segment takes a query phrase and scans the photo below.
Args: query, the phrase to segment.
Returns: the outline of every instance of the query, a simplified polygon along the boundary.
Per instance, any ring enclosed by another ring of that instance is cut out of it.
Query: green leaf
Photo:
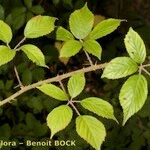
[[[15,19],[15,17],[20,16],[22,14],[26,13],[26,7],[22,6],[20,7],[16,7],[12,10],[11,15],[12,13],[12,19]]]
[[[13,18],[12,16],[12,23],[13,29],[17,30],[21,28],[25,23],[26,15],[27,14],[23,13],[21,14],[20,14],[14,17],[16,18]]]
[[[68,90],[71,97],[73,98],[80,94],[83,90],[85,86],[85,81],[86,83],[85,78],[83,73],[79,73],[74,75],[69,79],[68,84]]]
[[[0,5],[0,19],[3,20],[4,20],[5,15],[5,11],[2,5]]]
[[[12,50],[6,46],[0,46],[0,66],[5,64],[9,62],[15,57],[16,51]]]
[[[131,58],[127,57],[119,57],[112,59],[105,68],[102,75],[102,78],[107,77],[105,78],[112,79],[116,79],[120,78],[125,77],[134,73],[138,70],[138,66]]]
[[[81,43],[78,41],[74,40],[70,40],[66,42],[65,42],[63,46],[60,51],[60,57],[69,57],[73,56],[79,52],[82,47]]]
[[[48,34],[52,32],[53,31],[55,26],[54,23],[56,19],[57,18],[47,16],[43,16],[39,15],[39,16],[34,17],[28,21],[24,31],[24,34],[26,38],[37,38]]]
[[[117,19],[113,19],[112,18],[104,20],[97,24],[94,28],[90,33],[88,37],[91,39],[95,39],[95,40],[105,36],[111,33],[115,30],[117,29],[117,28],[120,24],[122,20]]]
[[[35,63],[40,66],[46,67],[45,60],[44,56],[40,49],[34,45],[30,44],[26,44],[26,45],[21,46],[22,51],[26,54],[29,59]]]
[[[12,37],[12,30],[11,29],[4,21],[0,20],[0,40],[1,40],[6,43],[9,43],[11,41]]]
[[[24,0],[25,7],[26,6],[28,7],[26,8],[31,8],[32,6],[32,0]]]
[[[68,97],[66,93],[58,87],[52,84],[43,84],[42,86],[38,87],[37,88],[45,94],[58,100],[65,101],[69,100],[68,99]]]
[[[130,57],[135,61],[140,64],[144,62],[146,57],[146,50],[145,45],[142,39],[137,32],[136,32],[131,28],[130,28],[125,38],[125,40],[124,40],[127,51],[128,52]]]
[[[85,115],[77,117],[76,122],[76,130],[80,137],[81,137],[88,142],[91,146],[97,150],[100,150],[101,145],[105,139],[106,135],[106,131],[104,126],[100,121],[95,118],[91,116]]]
[[[33,19],[34,15],[32,12],[28,11],[27,13],[26,11],[26,22],[28,22],[32,17]]]
[[[31,11],[32,12],[37,15],[43,14],[44,12],[44,8],[40,5],[36,5],[34,6],[30,9]]]
[[[52,0],[52,1],[54,5],[58,5],[60,1],[61,0]]]
[[[128,119],[138,111],[141,109],[145,102],[147,97],[148,91],[147,83],[146,78],[142,75],[133,75],[125,82],[121,89],[119,96],[120,103],[123,109],[124,116],[123,121],[123,125],[125,124]]]
[[[51,139],[54,135],[55,134],[60,131],[67,127],[68,125],[71,121],[73,114],[72,110],[69,106],[65,105],[62,105],[54,109],[48,114],[47,119],[47,124],[48,126],[51,130]]]
[[[93,26],[94,22],[94,16],[90,10],[88,8],[86,3],[83,8],[80,9],[73,12],[70,16],[69,21],[70,29],[74,36],[78,39],[82,39],[86,37],[90,32]]]
[[[112,119],[116,121],[117,122],[118,122],[114,115],[114,111],[112,105],[106,101],[102,99],[94,97],[89,97],[91,98],[87,98],[81,101],[81,105],[86,109],[89,109],[87,110],[91,111],[96,114],[103,117],[108,119]]]
[[[7,22],[13,26],[11,27],[15,30],[17,30],[23,26],[25,22],[26,18],[26,7],[16,7],[12,10],[11,14],[8,15],[6,19]]]
[[[69,9],[70,8],[74,7],[73,6],[73,1],[71,0],[62,0],[64,4],[64,7]]]
[[[97,41],[89,39],[89,40],[84,41],[83,46],[86,51],[91,54],[95,56],[99,59],[101,59],[101,57],[102,49],[100,45]]]
[[[8,140],[11,136],[11,126],[10,128],[9,124],[6,123],[0,126],[0,132],[1,130],[0,135],[1,139],[7,139]],[[3,146],[3,148],[4,148],[4,147]]]
[[[22,27],[25,23],[26,17],[26,7],[15,7],[12,11],[12,12],[8,18],[6,18],[10,21],[7,21],[11,23],[9,24],[12,24],[13,29],[17,30]]]
[[[55,37],[56,35],[56,40],[64,41],[73,40],[74,40],[74,38],[72,34],[67,30],[64,28],[60,26],[56,29],[56,33]]]
[[[25,85],[30,85],[32,82],[32,71],[30,69],[26,68],[27,69],[23,69],[25,70],[23,71],[21,80],[24,86]]]

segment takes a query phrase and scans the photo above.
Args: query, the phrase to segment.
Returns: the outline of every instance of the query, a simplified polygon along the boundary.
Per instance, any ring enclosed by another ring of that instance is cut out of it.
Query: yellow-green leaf
[[[68,97],[66,93],[58,87],[52,84],[43,84],[42,86],[38,87],[37,88],[45,94],[58,100],[65,101],[69,100],[68,99]]]
[[[81,137],[88,142],[91,146],[97,150],[100,150],[101,145],[105,139],[106,135],[106,131],[104,126],[100,121],[95,118],[91,116],[85,115],[81,116],[78,116],[76,120],[76,130],[79,136]]]
[[[9,43],[11,41],[12,37],[12,31],[10,27],[9,28],[9,24],[8,26],[4,21],[0,20],[0,40],[1,40],[6,43]]]
[[[95,56],[99,59],[101,59],[101,57],[102,49],[100,45],[97,41],[90,39],[89,39],[85,41],[84,40],[83,45],[84,49],[89,53]]]
[[[90,10],[88,8],[86,3],[84,6],[84,7],[78,10],[75,10],[70,16],[69,21],[70,29],[74,36],[78,39],[84,39],[90,32],[93,26],[94,22],[94,16]]]
[[[53,31],[55,26],[54,23],[56,19],[57,18],[46,16],[42,16],[40,15],[32,18],[28,21],[24,31],[24,34],[26,38],[37,38],[48,34],[52,32]]]
[[[30,44],[25,44],[27,45],[23,45],[21,48],[22,50],[27,56],[30,60],[40,66],[46,67],[45,60],[45,58],[43,54],[39,48],[34,45]]]
[[[15,57],[16,51],[12,50],[6,46],[0,46],[0,66],[5,64],[9,62]]]
[[[69,79],[68,84],[68,90],[71,97],[73,98],[80,94],[83,90],[85,85],[85,78],[83,73],[79,73],[74,75]]]
[[[94,28],[90,33],[88,37],[91,39],[95,39],[95,40],[99,38],[103,37],[111,33],[115,30],[117,29],[117,28],[120,24],[122,20],[117,19],[113,19],[112,18],[104,20],[97,24]]]
[[[134,75],[127,79],[127,80],[122,87],[120,92],[119,97],[120,103],[123,109],[123,115],[124,113],[123,122],[123,126],[129,118],[141,109],[145,102],[147,98],[148,90],[146,78],[142,75]]]
[[[54,109],[48,114],[47,119],[47,124],[51,131],[51,139],[54,135],[55,134],[60,131],[67,127],[68,125],[71,121],[73,114],[72,109],[68,106],[66,105],[62,105]]]
[[[73,56],[79,52],[82,47],[81,43],[79,41],[73,40],[68,40],[70,41],[66,41],[60,51],[60,57],[69,57]]]
[[[55,37],[56,35],[56,40],[64,41],[73,40],[74,40],[74,38],[72,34],[67,30],[64,28],[60,26],[56,29]]]
[[[105,78],[112,79],[116,79],[120,78],[125,77],[134,73],[138,70],[138,66],[131,58],[127,57],[119,57],[112,59],[105,68],[102,75],[102,78],[107,77]]]
[[[91,111],[96,114],[103,117],[108,119],[112,119],[116,121],[117,122],[118,122],[114,115],[114,111],[112,105],[106,101],[102,99],[95,97],[88,97],[90,98],[83,99],[81,102],[81,104],[84,108],[89,110],[90,111]]]
[[[138,33],[136,32],[131,28],[130,28],[126,36],[124,41],[125,43],[126,48],[129,55],[133,60],[140,64],[144,62],[146,57],[146,50],[145,45],[142,39]]]

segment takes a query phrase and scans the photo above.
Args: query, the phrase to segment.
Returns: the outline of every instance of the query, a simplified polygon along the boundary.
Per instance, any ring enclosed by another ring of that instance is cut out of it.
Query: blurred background
[[[125,19],[128,21],[122,23],[118,30],[107,36],[98,40],[103,49],[102,56],[102,62],[106,62],[118,56],[123,56],[127,55],[124,44],[124,38],[130,26],[131,27],[140,34],[146,44],[148,56],[145,63],[150,63],[150,0],[71,0],[0,0],[0,19],[3,20],[10,25],[13,31],[13,39],[10,44],[12,48],[23,38],[23,31],[27,21],[34,16],[39,15],[47,15],[57,17],[56,25],[60,25],[69,30],[68,23],[69,15],[75,10],[80,8],[87,2],[89,8],[95,15],[95,24],[106,18],[114,18]],[[102,146],[102,150],[150,150],[150,98],[149,96],[143,108],[139,112],[129,119],[125,126],[121,126],[122,118],[122,110],[118,99],[118,95],[121,87],[126,78],[117,80],[113,80],[101,79],[101,71],[86,73],[86,86],[83,92],[77,98],[77,100],[81,100],[86,97],[91,96],[95,96],[100,97],[110,102],[113,106],[115,110],[115,117],[119,120],[120,125],[111,120],[104,119],[100,117],[99,118],[104,124],[107,130],[107,136],[105,141]],[[31,43],[37,45],[43,52],[46,58],[46,63],[50,68],[49,70],[35,65],[22,53],[17,54],[14,60],[7,64],[0,67],[0,100],[3,100],[20,89],[15,87],[19,85],[14,72],[14,66],[16,66],[20,77],[23,84],[26,85],[67,72],[75,70],[84,67],[88,65],[85,55],[81,52],[75,56],[69,59],[59,59],[59,51],[63,43],[59,41],[55,41],[51,35],[50,35],[36,39],[27,39],[24,43]],[[54,108],[63,103],[53,99],[36,90],[32,90],[21,95],[15,101],[0,108],[0,140],[13,140],[21,142],[28,140],[26,139],[37,140],[42,140],[49,139],[50,135],[50,131],[46,125],[46,118],[48,113]],[[94,150],[87,143],[78,136],[75,130],[75,121],[76,115],[74,112],[74,118],[71,124],[64,130],[58,133],[54,137],[55,140],[76,140],[76,147],[52,147],[49,149],[60,150]],[[48,150],[48,147],[26,147],[23,145],[14,149],[25,150],[31,149],[34,150]],[[82,114],[93,114],[77,105],[81,113]],[[13,149],[9,147],[3,147],[2,149],[6,150]],[[98,60],[91,55],[93,62]],[[67,79],[62,81],[66,86]]]

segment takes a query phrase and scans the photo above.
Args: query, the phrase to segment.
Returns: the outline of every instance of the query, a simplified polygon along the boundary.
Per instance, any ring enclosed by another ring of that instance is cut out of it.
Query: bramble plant
[[[146,57],[146,50],[145,45],[138,33],[131,28],[129,30],[125,37],[124,42],[129,56],[113,58],[110,62],[101,64],[94,64],[89,55],[90,54],[101,60],[102,49],[100,45],[96,40],[109,34],[116,30],[117,28],[123,20],[115,19],[107,19],[100,22],[94,27],[94,15],[88,8],[86,3],[83,8],[76,10],[70,15],[69,24],[70,31],[60,26],[56,27],[56,31],[54,25],[56,18],[48,16],[36,16],[29,20],[24,30],[24,38],[12,49],[9,44],[12,38],[12,32],[10,27],[2,21],[0,21],[0,40],[6,44],[0,46],[0,66],[10,62],[15,57],[16,53],[20,53],[21,51],[26,54],[29,59],[38,66],[49,68],[45,63],[45,58],[41,50],[36,46],[32,44],[27,44],[23,45],[23,42],[28,38],[37,38],[48,34],[54,31],[56,40],[64,42],[60,52],[60,57],[69,58],[77,54],[81,50],[83,50],[90,64],[88,67],[64,74],[48,79],[46,79],[30,85],[24,86],[20,80],[17,70],[15,69],[16,75],[21,89],[17,92],[4,100],[0,101],[0,106],[2,106],[13,101],[17,97],[27,91],[36,88],[47,95],[57,100],[66,102],[66,104],[61,105],[50,112],[47,117],[47,125],[51,131],[51,139],[58,132],[64,129],[71,122],[73,115],[73,111],[74,109],[78,116],[76,119],[76,131],[78,135],[88,142],[91,146],[97,150],[99,150],[106,136],[106,130],[102,122],[90,115],[85,115],[81,114],[75,104],[78,103],[84,108],[94,113],[99,116],[109,119],[112,119],[118,123],[118,122],[114,115],[114,111],[112,105],[103,99],[96,97],[90,97],[77,101],[76,98],[84,89],[86,82],[85,73],[101,69],[104,69],[101,78],[113,79],[117,79],[129,76],[129,77],[125,82],[122,87],[119,94],[119,100],[123,110],[123,124],[124,126],[128,119],[141,109],[147,99],[148,89],[147,80],[142,73],[150,74],[145,68],[150,66],[150,64],[144,64]],[[67,85],[67,91],[65,88],[61,80],[69,78]],[[51,82],[60,82],[60,87],[56,86]]]

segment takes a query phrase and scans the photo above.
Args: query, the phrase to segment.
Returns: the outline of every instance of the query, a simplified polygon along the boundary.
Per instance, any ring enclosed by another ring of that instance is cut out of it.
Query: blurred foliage
[[[7,140],[25,141],[27,139],[41,140],[48,139],[50,134],[48,129],[45,123],[47,114],[54,108],[63,102],[60,102],[49,97],[36,90],[32,90],[18,97],[17,100],[0,108],[0,139]],[[131,25],[142,37],[144,39],[147,46],[147,53],[150,54],[150,10],[149,12],[150,4],[150,0],[87,0],[89,8],[93,11],[97,19],[101,20],[105,18],[113,18],[126,19],[128,22],[121,25],[117,31],[110,35],[99,40],[103,49],[102,62],[108,61],[117,56],[126,55],[125,48],[123,42],[124,36]],[[9,96],[18,90],[18,83],[14,73],[14,65],[16,66],[23,85],[27,85],[59,74],[80,68],[84,65],[85,66],[87,62],[83,53],[82,52],[70,59],[66,66],[66,61],[62,60],[59,60],[58,56],[59,50],[57,50],[58,46],[50,36],[49,36],[38,39],[30,40],[26,41],[37,45],[43,52],[46,57],[46,62],[50,69],[50,70],[37,66],[30,62],[24,54],[18,54],[14,61],[0,67],[0,100],[1,100]],[[14,39],[11,43],[12,47],[16,45],[23,35],[23,29],[27,21],[33,16],[43,14],[53,16],[59,18],[56,25],[61,25],[68,29],[68,18],[70,13],[74,10],[83,6],[85,2],[84,0],[10,0],[0,0],[0,19],[5,21],[12,27],[14,34]],[[110,120],[100,118],[107,128],[107,137],[101,149],[108,150],[142,150],[140,149],[150,150],[150,98],[149,96],[147,102],[144,106],[140,112],[139,112],[130,119],[124,127],[121,126]],[[86,74],[87,83],[84,92],[78,97],[78,101],[88,95],[100,97],[109,101],[114,107],[116,116],[121,124],[122,118],[122,111],[118,101],[118,95],[122,82],[126,79],[114,80],[100,79],[101,71],[98,71]],[[76,140],[76,147],[56,147],[53,149],[66,150],[83,150],[92,149],[88,144],[79,137],[75,131],[75,125],[73,121],[66,129],[58,133],[54,137],[54,139],[71,139]],[[23,150],[30,149],[22,145],[20,145],[17,149]],[[86,110],[82,110],[79,105],[79,108],[82,114],[91,113]],[[32,150],[46,150],[49,148],[34,148]],[[150,63],[150,57],[148,57],[146,61]],[[4,150],[9,150],[9,147],[5,147]],[[97,60],[92,57],[93,61]],[[67,82],[64,79],[64,84]]]

